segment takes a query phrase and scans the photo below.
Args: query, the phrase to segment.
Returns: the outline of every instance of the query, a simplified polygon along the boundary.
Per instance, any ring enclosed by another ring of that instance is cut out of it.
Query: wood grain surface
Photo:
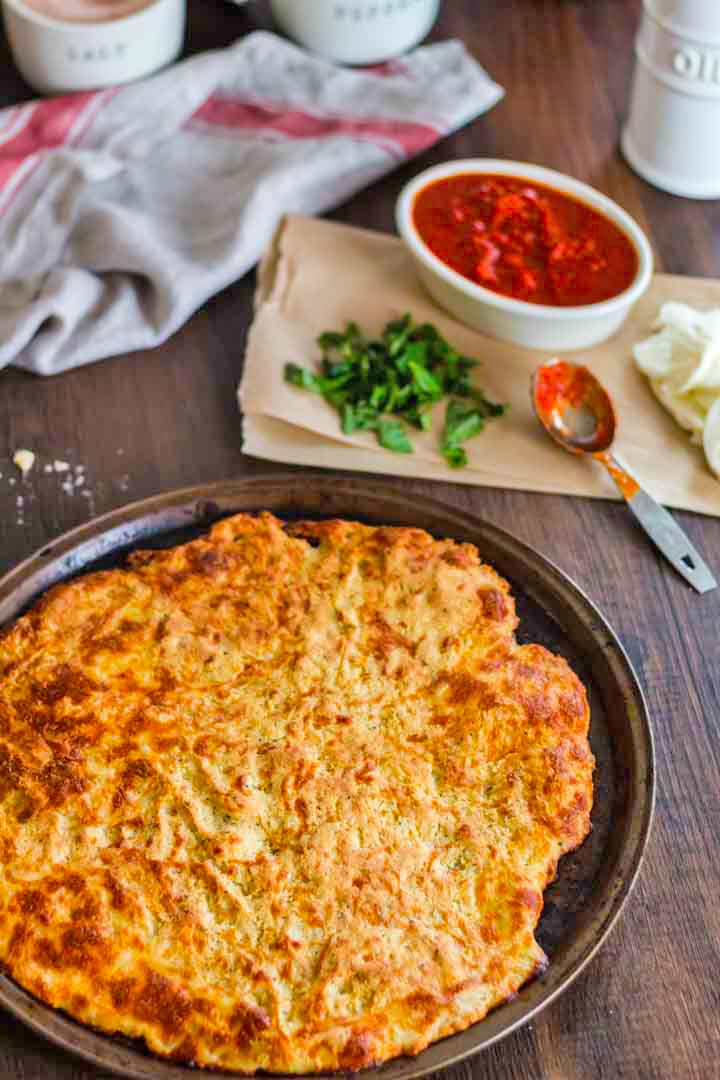
[[[477,513],[509,529],[556,561],[600,604],[622,638],[644,683],[656,729],[659,779],[656,822],[643,872],[620,926],[571,990],[532,1023],[485,1054],[446,1073],[447,1080],[565,1080],[607,1078],[688,1080],[720,1077],[720,644],[720,591],[698,598],[660,559],[620,506],[611,503],[417,482],[407,487]],[[11,370],[0,373],[0,570],[6,570],[51,538],[101,512],[174,487],[273,469],[242,456],[236,398],[254,282],[251,274],[213,300],[164,346],[45,380]],[[403,183],[420,168],[454,156],[488,155],[537,162],[572,173],[614,196],[649,231],[662,270],[720,277],[720,202],[698,203],[666,196],[640,181],[621,160],[616,146],[628,95],[639,0],[447,0],[434,37],[460,36],[508,93],[493,112],[334,212],[335,220],[391,231],[395,198]],[[53,1048],[5,1015],[0,1015],[0,1077],[16,1080],[96,1080],[102,1073]],[[251,29],[271,26],[264,2],[235,9],[222,0],[191,0],[187,52],[228,44]],[[87,496],[63,490],[63,475],[36,469],[25,486],[10,484],[12,451],[20,446],[31,446],[43,461],[56,458],[85,466]],[[677,514],[693,540],[718,568],[720,520]],[[1,41],[0,105],[30,97]]]

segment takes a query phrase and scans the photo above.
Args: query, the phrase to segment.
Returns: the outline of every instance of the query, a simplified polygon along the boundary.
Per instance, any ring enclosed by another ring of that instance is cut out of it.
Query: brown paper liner
[[[240,396],[244,417],[244,449],[247,454],[274,461],[513,489],[606,498],[620,497],[599,464],[566,454],[548,439],[532,414],[529,395],[530,376],[536,365],[550,358],[548,353],[535,352],[482,336],[440,310],[422,288],[403,244],[394,237],[313,219],[289,218],[284,222],[260,268],[255,320],[250,333]],[[466,445],[470,465],[464,470],[450,470],[436,448],[444,405],[438,406],[434,433],[411,432],[415,454],[399,455],[380,449],[372,432],[346,436],[340,430],[337,413],[319,397],[286,384],[283,372],[287,361],[312,366],[318,362],[317,335],[327,329],[341,328],[352,319],[370,334],[379,333],[387,322],[406,313],[435,324],[456,348],[482,361],[475,377],[491,399],[510,403],[510,412]],[[720,517],[720,483],[708,469],[702,451],[659,405],[632,359],[632,346],[650,333],[662,302],[672,299],[702,308],[720,306],[720,281],[657,274],[619,333],[602,345],[570,356],[588,365],[609,389],[618,411],[619,427],[615,448],[619,459],[654,497],[668,505]]]

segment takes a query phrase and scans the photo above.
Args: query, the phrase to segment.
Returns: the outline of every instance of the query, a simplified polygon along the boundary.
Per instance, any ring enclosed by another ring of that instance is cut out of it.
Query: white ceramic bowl
[[[614,202],[590,186],[558,172],[531,164],[505,160],[469,159],[440,165],[424,171],[406,186],[399,197],[396,213],[397,228],[415,260],[420,277],[433,298],[444,308],[463,322],[484,333],[520,345],[541,350],[574,350],[591,346],[607,339],[621,326],[633,306],[650,284],[653,267],[652,251],[644,233],[628,214]],[[501,295],[474,283],[448,266],[433,253],[421,238],[413,223],[413,206],[417,193],[435,180],[468,173],[510,175],[541,183],[574,197],[602,213],[625,233],[635,247],[638,257],[638,272],[630,286],[615,297],[595,304],[572,307],[560,307],[530,303]]]
[[[349,64],[374,64],[402,54],[414,46],[428,34],[438,15],[441,0],[271,0],[271,7],[275,21],[282,30],[310,50],[331,60]]]
[[[109,21],[84,23],[57,20],[38,13],[19,0],[2,0],[3,16],[7,35],[16,65],[27,82],[41,93],[59,93],[95,89],[128,82],[148,75],[171,62],[178,56],[183,43],[186,13],[186,0],[156,0],[147,7],[127,16]]]

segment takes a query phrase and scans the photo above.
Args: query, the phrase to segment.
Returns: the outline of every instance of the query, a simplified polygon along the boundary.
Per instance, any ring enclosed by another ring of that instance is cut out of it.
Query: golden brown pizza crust
[[[544,959],[533,933],[560,856],[580,844],[589,831],[593,762],[587,738],[589,714],[585,690],[566,663],[537,645],[517,645],[515,606],[506,583],[467,545],[435,540],[422,531],[333,521],[288,526],[266,514],[228,518],[201,539],[174,550],[137,553],[127,569],[97,573],[56,588],[0,639],[0,960],[10,975],[39,998],[102,1030],[143,1038],[152,1051],[181,1061],[242,1071],[355,1069],[409,1052],[473,1023],[519,988]]]

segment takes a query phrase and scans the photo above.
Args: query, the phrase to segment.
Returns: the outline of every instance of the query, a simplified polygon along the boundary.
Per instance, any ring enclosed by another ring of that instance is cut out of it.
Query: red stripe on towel
[[[398,59],[391,59],[391,60],[361,68],[362,73],[375,75],[386,78],[401,76],[408,76],[410,73],[408,68]]]
[[[230,130],[279,135],[291,139],[316,139],[338,135],[347,136],[374,143],[403,157],[417,154],[434,144],[444,133],[442,129],[426,124],[380,118],[356,118],[345,116],[322,116],[271,104],[253,102],[213,95],[193,115],[192,120],[213,127],[220,127]]]
[[[85,132],[104,101],[112,93],[107,91],[92,91],[38,101],[20,107],[20,112],[14,117],[10,116],[7,126],[17,128],[4,142],[0,131],[0,212],[5,209],[9,202],[29,177],[45,154],[66,145],[75,145]],[[14,180],[18,180],[12,191],[7,191]],[[3,202],[1,198],[3,191],[7,197]]]

